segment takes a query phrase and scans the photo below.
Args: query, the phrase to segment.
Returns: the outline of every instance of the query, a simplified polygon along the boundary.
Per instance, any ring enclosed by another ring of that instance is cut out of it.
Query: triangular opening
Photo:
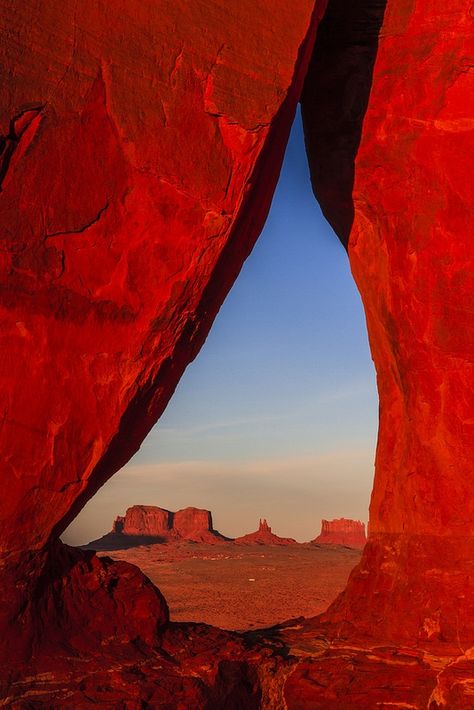
[[[346,518],[367,521],[367,510],[372,481],[377,419],[377,399],[374,372],[369,353],[363,309],[350,272],[347,255],[321,213],[311,190],[300,113],[298,109],[272,207],[264,230],[220,312],[199,357],[188,368],[168,408],[135,457],[97,493],[62,537],[69,544],[80,544],[106,533],[115,517],[134,504],[152,505],[174,511],[190,506],[212,510],[214,528],[233,538],[257,529],[259,518],[266,519],[275,534],[302,542],[312,540],[319,534],[321,519]],[[331,590],[340,591],[359,553],[342,552],[335,560]],[[328,589],[310,609],[288,608],[283,617],[315,614],[332,601]],[[140,559],[125,557],[141,565],[159,586],[165,587],[158,571],[153,575],[146,562],[147,553],[141,548]],[[197,612],[186,617],[230,627],[236,624]],[[303,566],[312,564],[307,548],[291,548],[302,551]],[[308,599],[316,597],[314,580],[308,580]],[[174,617],[173,593],[163,588]],[[279,555],[288,570],[288,561],[280,551]],[[331,567],[330,555],[323,563]]]

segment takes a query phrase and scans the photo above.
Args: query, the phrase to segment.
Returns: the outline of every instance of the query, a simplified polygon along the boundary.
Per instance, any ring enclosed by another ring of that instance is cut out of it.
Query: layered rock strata
[[[365,529],[365,524],[362,522],[343,518],[328,521],[323,519],[321,522],[321,532],[312,542],[316,544],[332,544],[343,545],[355,548],[363,548],[367,541]]]
[[[101,538],[91,542],[83,547],[98,550],[107,550],[120,548],[121,543],[125,548],[135,544],[149,543],[191,542],[210,544],[220,544],[229,540],[213,528],[212,515],[208,510],[190,507],[174,512],[156,506],[134,505],[127,509],[125,516],[117,516],[113,524],[112,531]]]

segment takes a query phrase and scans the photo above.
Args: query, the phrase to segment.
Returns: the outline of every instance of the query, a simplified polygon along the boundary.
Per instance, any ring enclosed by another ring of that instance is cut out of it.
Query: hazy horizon
[[[346,517],[367,521],[367,510],[372,486],[378,407],[373,366],[370,357],[362,305],[349,269],[347,255],[324,218],[311,192],[299,114],[292,131],[281,175],[265,229],[219,313],[201,353],[187,369],[165,413],[131,461],[95,495],[62,537],[69,544],[83,544],[109,531],[114,517],[133,504],[155,505],[172,510],[192,506],[211,509],[216,530],[233,537],[256,530],[259,518],[266,518],[276,533],[303,541],[317,536],[321,519]]]

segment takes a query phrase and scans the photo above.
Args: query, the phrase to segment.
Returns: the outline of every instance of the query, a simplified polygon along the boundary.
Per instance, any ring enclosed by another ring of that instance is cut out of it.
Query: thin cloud
[[[231,461],[223,459],[193,459],[177,461],[163,461],[151,464],[131,464],[122,469],[121,477],[158,479],[176,479],[178,475],[204,476],[266,476],[284,473],[299,474],[312,474],[325,470],[344,467],[365,465],[372,469],[373,465],[374,452],[371,448],[327,452],[319,454],[243,459],[236,461]]]

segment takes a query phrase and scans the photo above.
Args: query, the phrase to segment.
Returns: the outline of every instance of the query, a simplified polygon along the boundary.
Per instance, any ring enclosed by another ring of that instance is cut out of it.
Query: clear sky
[[[98,492],[62,537],[69,544],[82,544],[110,530],[114,517],[133,504],[157,505],[173,510],[188,506],[212,509],[215,528],[232,537],[255,530],[259,517],[266,517],[276,533],[307,541],[318,534],[321,518],[348,517],[366,520],[372,481],[378,410],[374,371],[369,352],[362,303],[351,276],[346,253],[322,215],[311,191],[300,117],[298,111],[270,214],[263,232],[220,312],[200,354],[188,368],[167,410],[133,459]]]

